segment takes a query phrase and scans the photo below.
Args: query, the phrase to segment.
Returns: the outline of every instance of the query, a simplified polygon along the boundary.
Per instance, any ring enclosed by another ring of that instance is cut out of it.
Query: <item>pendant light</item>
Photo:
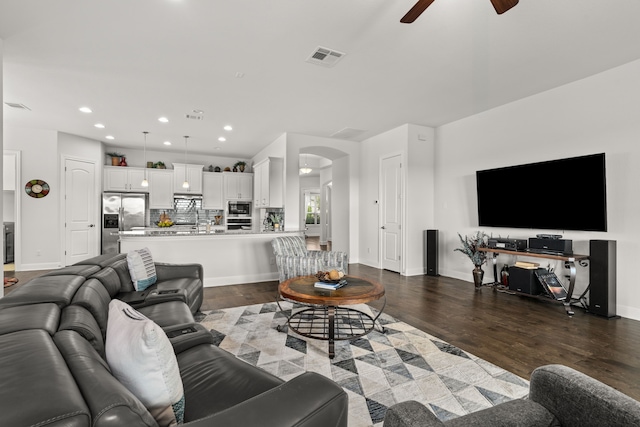
[[[190,136],[184,136],[185,140],[185,179],[182,185],[182,188],[187,189],[191,186],[190,185],[187,179],[187,141],[189,137]]]
[[[143,180],[141,184],[142,187],[148,187],[149,183],[147,177],[147,171],[146,162],[147,164],[146,155],[146,151],[147,137],[148,131],[143,131],[144,137],[144,166],[145,164],[144,176]]]
[[[312,168],[308,167],[307,162],[307,156],[305,156],[305,162],[303,167],[299,169],[300,173],[305,174],[309,174],[311,171],[312,173]]]

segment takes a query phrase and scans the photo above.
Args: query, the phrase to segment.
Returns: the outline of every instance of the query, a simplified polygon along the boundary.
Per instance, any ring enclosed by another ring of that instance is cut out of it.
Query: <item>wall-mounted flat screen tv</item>
[[[605,153],[534,163],[476,171],[479,226],[555,230],[607,231],[606,174]]]

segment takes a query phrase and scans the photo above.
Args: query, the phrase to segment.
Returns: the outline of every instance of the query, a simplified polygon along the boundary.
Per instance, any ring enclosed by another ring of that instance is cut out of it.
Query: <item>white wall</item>
[[[555,230],[526,230],[487,228],[482,230],[495,236],[526,238],[544,232],[563,234],[565,238],[573,239],[575,253],[588,253],[588,239],[608,239],[617,241],[617,313],[622,316],[640,320],[640,289],[637,285],[636,265],[640,248],[640,223],[637,218],[640,207],[640,193],[637,188],[640,177],[640,122],[638,118],[640,104],[640,60],[602,73],[438,128],[436,134],[436,224],[440,232],[440,274],[470,281],[472,265],[464,255],[453,250],[459,243],[456,233],[469,234],[478,229],[476,211],[475,176],[476,170],[603,152],[607,158],[608,232],[603,233]],[[571,201],[571,188],[540,188],[531,197],[543,198],[558,208]],[[588,284],[588,268],[578,267],[578,292]],[[496,191],[500,191],[500,183],[496,183]],[[499,262],[513,261],[505,258]]]
[[[0,100],[4,100],[3,93],[3,41],[4,40],[0,39]],[[3,120],[0,120],[0,149],[4,150],[3,135]],[[0,259],[4,260],[4,246],[0,244]],[[4,117],[3,112],[4,102],[0,102],[0,117]],[[0,200],[1,211],[4,212],[4,211],[3,200]],[[0,292],[0,298],[4,296],[4,286]],[[1,178],[3,175],[3,173],[0,173]],[[4,279],[4,270],[2,275]],[[4,167],[1,164],[0,168]],[[4,213],[3,214],[3,221],[4,219]],[[0,171],[3,172],[1,168]]]
[[[380,171],[382,158],[398,154],[402,156],[403,168],[403,235],[402,250],[404,258],[401,269],[402,275],[414,275],[423,274],[423,230],[434,226],[434,195],[435,191],[434,174],[434,129],[411,124],[405,124],[363,141],[360,150],[361,165],[360,210],[359,232],[361,249],[360,262],[372,266],[379,268],[381,244],[380,239]]]
[[[15,268],[22,270],[36,270],[56,268],[60,266],[60,244],[59,233],[60,221],[59,214],[60,210],[59,197],[60,193],[58,163],[57,132],[53,131],[4,126],[4,149],[18,150],[22,152],[22,161],[21,176],[17,183],[16,202],[21,204],[21,236],[20,255],[21,265]],[[47,197],[37,199],[29,196],[24,192],[24,186],[27,181],[32,179],[41,179],[47,182],[52,190]]]

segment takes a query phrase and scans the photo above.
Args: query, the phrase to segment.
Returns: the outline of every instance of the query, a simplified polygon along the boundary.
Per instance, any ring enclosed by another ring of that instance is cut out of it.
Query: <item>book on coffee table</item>
[[[323,289],[334,290],[338,289],[346,285],[347,284],[347,280],[346,279],[342,279],[336,282],[325,282],[321,281],[315,282],[314,287]]]

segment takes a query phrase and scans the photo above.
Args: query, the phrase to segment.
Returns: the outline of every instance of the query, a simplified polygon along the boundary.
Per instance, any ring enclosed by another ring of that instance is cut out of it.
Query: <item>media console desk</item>
[[[525,251],[516,251],[494,248],[478,248],[478,250],[492,254],[492,260],[495,285],[499,283],[497,275],[497,258],[499,254],[503,254],[512,255],[517,257],[522,256],[555,260],[564,261],[564,265],[569,271],[569,286],[567,290],[567,296],[563,303],[566,311],[569,316],[573,316],[574,312],[571,307],[571,302],[575,302],[572,297],[575,285],[576,271],[576,267],[575,263],[577,262],[582,266],[586,266],[586,262],[590,257],[587,255],[580,255],[576,254],[568,255],[529,252]]]

